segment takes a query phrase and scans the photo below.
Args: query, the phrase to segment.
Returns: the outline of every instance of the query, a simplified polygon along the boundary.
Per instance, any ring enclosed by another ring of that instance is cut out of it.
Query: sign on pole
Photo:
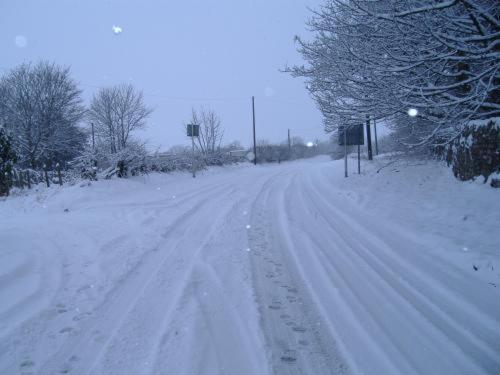
[[[187,137],[191,137],[192,143],[192,174],[193,178],[196,177],[196,165],[195,148],[194,137],[199,137],[199,131],[200,125],[196,124],[188,124],[187,127]]]
[[[199,131],[200,125],[194,124],[188,124],[187,127],[187,136],[190,137],[199,137]]]
[[[356,145],[358,146],[358,175],[360,172],[360,145],[364,145],[364,139],[363,124],[358,124],[360,125],[340,126],[338,128],[338,144],[344,146],[344,151],[345,177],[348,177],[347,152],[347,146]]]
[[[339,145],[364,145],[364,137],[363,126],[361,123],[360,125],[342,126],[338,126],[338,137]]]

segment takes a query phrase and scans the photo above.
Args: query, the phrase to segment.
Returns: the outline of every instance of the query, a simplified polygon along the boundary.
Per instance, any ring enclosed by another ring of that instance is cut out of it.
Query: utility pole
[[[196,163],[195,149],[194,136],[191,137],[192,141],[192,177],[195,178],[196,176],[196,168],[195,161]],[[193,128],[195,127],[193,126],[192,126]]]
[[[92,172],[93,178],[96,178],[97,164],[97,160],[95,157],[95,135],[94,124],[95,123],[91,122],[92,141],[93,160],[93,170]]]
[[[291,142],[290,129],[288,129],[288,152],[289,150],[288,155],[288,160],[291,160],[292,159],[291,146]]]
[[[369,116],[367,113],[366,118],[366,133],[367,137],[368,155],[368,160],[373,160],[372,151],[371,135],[370,122]]]
[[[347,154],[347,126],[344,125],[343,132],[344,130],[344,150],[345,154],[344,158],[345,170],[345,176],[347,179],[348,175],[348,171]]]
[[[375,144],[375,150],[377,156],[379,154],[378,147],[378,141],[377,132],[376,121],[374,117],[373,122],[374,128]]]
[[[359,142],[357,146],[358,158],[358,174],[360,174],[360,146]]]
[[[252,97],[252,104],[253,122],[253,141],[254,165],[257,165],[257,158],[256,139],[256,132],[255,125],[256,127],[255,112],[255,99],[253,95]]]
[[[195,146],[194,137],[197,136],[199,141],[199,125],[197,124],[187,124],[186,128],[188,137],[191,137],[192,145],[192,177],[195,178],[196,176],[196,163]]]

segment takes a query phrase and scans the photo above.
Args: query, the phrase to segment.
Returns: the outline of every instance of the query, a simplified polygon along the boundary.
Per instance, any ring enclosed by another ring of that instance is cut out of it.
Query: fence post
[[[5,172],[5,174],[7,178],[7,195],[9,195],[9,190],[14,186],[14,182],[13,177],[12,170],[7,171],[9,172]]]
[[[24,189],[24,184],[23,175],[22,171],[20,171],[17,173],[18,177],[19,187],[22,189]]]
[[[46,182],[47,187],[50,187],[50,184],[48,174],[47,167],[44,163],[44,174]]]
[[[60,186],[62,186],[63,185],[61,171],[61,167],[59,163],[56,164],[56,165],[58,176],[58,181]]]

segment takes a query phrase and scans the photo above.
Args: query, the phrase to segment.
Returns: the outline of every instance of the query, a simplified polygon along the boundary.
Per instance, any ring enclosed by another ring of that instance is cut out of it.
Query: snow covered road
[[[346,192],[341,169],[343,163],[320,159],[259,167],[248,166],[213,170],[193,179],[186,175],[156,175],[128,180],[99,181],[91,186],[44,190],[39,193],[0,202],[0,373],[5,374],[276,374],[500,374],[500,291],[447,257],[454,238],[421,233],[414,222],[395,222],[380,212],[363,210],[368,197],[362,188]],[[499,245],[496,239],[484,242],[484,247]]]

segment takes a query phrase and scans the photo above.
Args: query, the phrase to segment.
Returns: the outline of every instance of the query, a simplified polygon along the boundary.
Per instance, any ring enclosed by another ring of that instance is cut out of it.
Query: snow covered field
[[[250,165],[209,170],[193,180],[188,174],[154,175],[123,180],[100,181],[89,186],[55,187],[0,201],[0,374],[260,374],[500,374],[500,192],[480,183],[459,183],[441,163],[397,162],[375,173],[387,160],[379,158],[360,176],[343,177],[343,162],[320,158],[257,168]],[[352,173],[356,160],[350,160]]]

